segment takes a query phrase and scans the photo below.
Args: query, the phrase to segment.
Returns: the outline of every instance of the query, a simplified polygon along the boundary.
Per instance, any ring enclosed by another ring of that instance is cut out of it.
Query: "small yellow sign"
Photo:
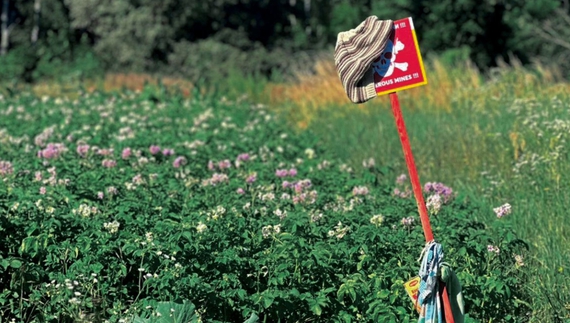
[[[407,293],[410,297],[415,307],[418,312],[419,313],[421,309],[418,302],[418,298],[420,282],[420,278],[421,277],[417,276],[405,283],[404,282],[404,287]]]

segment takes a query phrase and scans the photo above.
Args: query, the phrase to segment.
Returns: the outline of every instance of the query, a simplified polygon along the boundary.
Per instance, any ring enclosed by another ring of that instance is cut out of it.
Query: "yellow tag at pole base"
[[[404,282],[404,287],[407,293],[410,297],[415,307],[418,312],[419,313],[421,309],[418,302],[418,298],[420,282],[420,278],[421,277],[417,276],[405,283]]]

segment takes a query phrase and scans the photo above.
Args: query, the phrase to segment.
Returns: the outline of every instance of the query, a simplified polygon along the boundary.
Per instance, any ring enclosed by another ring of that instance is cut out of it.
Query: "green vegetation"
[[[261,105],[227,100],[214,96],[202,99],[196,92],[191,100],[149,89],[140,94],[124,93],[115,95],[85,94],[72,101],[21,95],[2,98],[0,182],[0,251],[0,311],[3,319],[29,322],[128,321],[136,316],[136,323],[163,312],[169,301],[177,314],[194,322],[277,322],[342,322],[415,321],[417,315],[401,284],[418,273],[418,257],[425,242],[413,199],[393,194],[395,188],[407,191],[405,179],[395,183],[384,166],[367,165],[367,170],[355,173],[335,153],[309,132],[295,134],[288,125]],[[530,293],[533,278],[527,244],[520,240],[509,216],[481,221],[474,217],[493,211],[473,203],[463,191],[455,195],[444,184],[433,184],[441,190],[442,205],[431,205],[434,234],[444,246],[446,258],[463,284],[469,321],[525,322],[535,305]],[[435,194],[426,186],[426,196]]]
[[[415,321],[417,316],[401,284],[417,273],[419,252],[424,244],[414,201],[400,175],[407,172],[387,99],[379,98],[357,107],[349,104],[330,58],[337,33],[352,28],[372,13],[382,19],[412,16],[427,65],[428,86],[399,93],[422,184],[443,181],[455,192],[432,217],[435,235],[464,286],[468,322],[568,322],[570,318],[570,223],[566,220],[570,199],[566,186],[570,181],[568,52],[570,24],[568,1],[495,1],[359,0],[201,1],[179,0],[1,0],[0,19],[0,236],[0,322],[105,322],[171,322],[177,319],[208,322],[340,322]],[[510,203],[512,213],[497,219],[494,208]],[[170,307],[178,314],[165,318]]]
[[[504,202],[512,205],[513,213],[507,220],[531,246],[531,257],[526,262],[534,272],[529,285],[533,301],[532,308],[538,321],[551,322],[568,320],[570,305],[570,279],[569,275],[570,225],[567,219],[570,197],[566,183],[570,182],[570,150],[568,144],[570,129],[568,85],[542,81],[531,72],[514,68],[504,68],[491,79],[477,86],[459,82],[450,89],[445,87],[437,80],[427,88],[401,92],[400,96],[415,158],[422,182],[441,181],[451,184],[455,190],[467,195],[470,202],[480,206],[479,211],[472,217],[483,222],[491,221],[494,216],[491,210]],[[407,172],[398,135],[387,98],[380,98],[360,110],[348,105],[329,103],[314,110],[308,129],[317,135],[319,139],[357,170],[363,168],[362,162],[374,157],[376,164],[387,167],[387,182],[399,174]],[[450,98],[449,105],[442,106],[435,100],[446,93]],[[436,73],[433,78],[442,77]]]
[[[241,0],[199,1],[187,0],[2,0],[3,29],[0,56],[0,78],[23,80],[30,82],[47,78],[76,81],[97,76],[103,71],[148,73],[186,78],[193,82],[207,80],[219,82],[236,70],[245,75],[290,75],[295,67],[304,66],[319,54],[332,52],[338,33],[355,27],[369,15],[376,15],[382,19],[396,19],[413,16],[423,52],[427,55],[440,54],[449,62],[470,60],[483,69],[495,66],[498,59],[510,62],[514,56],[525,64],[539,61],[568,69],[569,9],[567,0],[514,0],[506,1],[484,0],[447,0],[434,2],[425,0],[286,0],[271,1]]]

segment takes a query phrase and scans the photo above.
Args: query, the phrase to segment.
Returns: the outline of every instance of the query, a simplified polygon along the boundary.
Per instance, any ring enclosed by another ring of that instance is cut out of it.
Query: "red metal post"
[[[421,222],[426,241],[427,242],[434,240],[432,231],[429,220],[428,214],[423,195],[421,186],[415,165],[403,117],[401,111],[397,93],[395,92],[389,94],[393,113],[400,138],[404,155],[417,204]],[[450,305],[449,298],[446,288],[444,284],[442,295],[446,323],[454,323]]]

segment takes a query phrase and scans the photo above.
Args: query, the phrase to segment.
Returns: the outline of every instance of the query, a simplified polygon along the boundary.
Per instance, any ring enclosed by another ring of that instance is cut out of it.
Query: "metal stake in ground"
[[[427,243],[434,240],[424,199],[419,179],[415,165],[405,125],[397,94],[398,93],[394,92],[389,94],[393,113],[398,131],[412,186],[414,194],[417,204],[421,222],[425,237]],[[448,293],[444,284],[442,296],[445,314],[445,319],[446,323],[454,323]]]

